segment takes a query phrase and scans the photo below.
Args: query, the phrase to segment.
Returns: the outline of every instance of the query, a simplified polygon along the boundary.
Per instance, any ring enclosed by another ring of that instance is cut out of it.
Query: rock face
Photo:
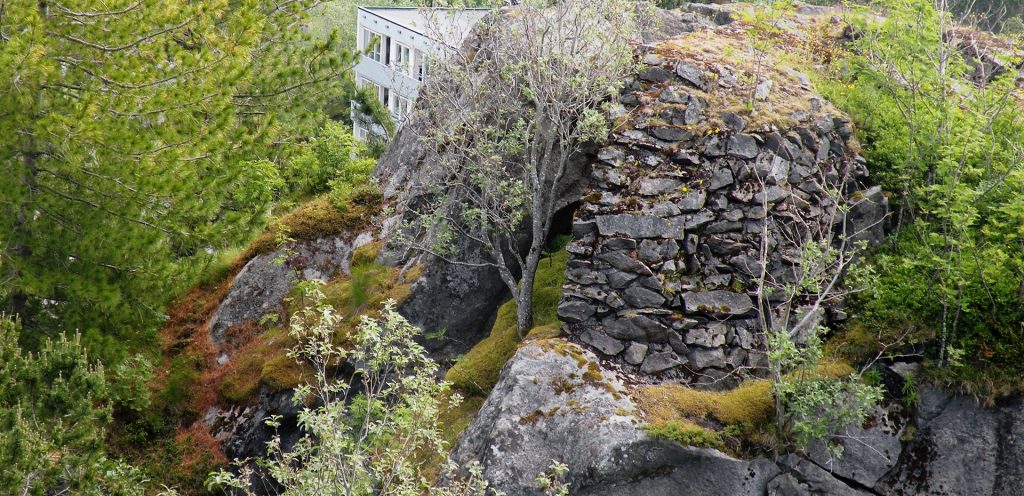
[[[233,405],[214,407],[207,411],[202,420],[216,440],[221,443],[222,450],[229,459],[235,461],[260,459],[267,456],[267,443],[279,435],[283,450],[290,450],[301,437],[303,433],[298,424],[298,415],[301,407],[294,404],[292,391],[269,392],[264,386],[252,405]],[[250,480],[250,488],[255,495],[278,495],[283,490],[271,476],[262,468],[253,464],[254,472]],[[276,416],[279,424],[278,428],[270,428],[265,422]]]
[[[608,496],[629,495],[674,496],[682,493],[691,496],[798,496],[821,495],[858,496],[881,493],[837,477],[817,463],[797,456],[783,457],[778,463],[765,459],[737,460],[712,449],[692,448],[648,437],[640,428],[637,410],[617,373],[600,366],[596,354],[557,338],[525,343],[503,369],[497,385],[455,447],[453,457],[459,464],[480,463],[485,477],[493,487],[511,496],[532,496],[541,494],[533,479],[556,460],[570,467],[564,481],[570,485],[570,494],[584,496]]]
[[[593,353],[565,341],[555,339],[529,343],[520,348],[502,371],[499,381],[477,416],[461,437],[453,456],[459,463],[480,462],[491,485],[511,496],[540,494],[533,479],[555,459],[569,466],[570,495],[676,495],[684,486],[688,495],[762,495],[771,479],[780,473],[779,468],[767,460],[744,461],[733,459],[713,450],[690,448],[649,438],[639,427],[635,417],[636,407],[626,393],[624,384],[613,372],[601,369]]]
[[[888,204],[880,189],[862,185],[867,172],[853,142],[850,122],[810,90],[806,76],[790,71],[756,85],[767,105],[791,105],[793,114],[769,124],[725,110],[735,97],[742,70],[681,50],[697,33],[643,47],[645,67],[627,81],[620,102],[626,116],[608,145],[598,151],[584,199],[576,214],[568,276],[559,314],[580,340],[604,355],[614,356],[628,371],[725,388],[762,369],[766,362],[755,297],[761,278],[781,286],[797,278],[802,237],[843,234],[852,241],[879,242],[883,236]],[[823,185],[841,185],[849,211],[845,215]],[[708,39],[742,36],[734,27],[704,28]],[[715,24],[728,22],[714,8]],[[772,312],[794,311],[774,306]]]
[[[233,460],[262,457],[266,455],[266,443],[271,440],[275,432],[264,423],[273,416],[280,416],[281,426],[276,432],[281,435],[282,445],[286,447],[293,445],[301,434],[296,422],[300,407],[292,402],[292,391],[285,391],[270,393],[263,389],[260,393],[256,402],[250,406],[235,405],[211,408],[204,416],[203,421],[217,440],[223,442],[222,447],[226,455]]]
[[[1024,495],[1024,423],[1024,398],[1019,397],[1008,400],[992,409],[982,408],[971,398],[949,395],[934,388],[922,391],[915,423],[916,431],[912,440],[903,448],[896,471],[878,485],[883,494],[960,495]]]
[[[917,410],[909,414],[896,404],[876,410],[863,426],[851,426],[844,434],[844,456],[831,460],[821,447],[813,447],[806,456],[786,455],[775,461],[764,459],[738,460],[711,449],[698,449],[648,437],[640,427],[642,421],[619,372],[603,367],[596,354],[558,338],[525,343],[505,366],[494,389],[455,447],[453,458],[460,464],[478,462],[491,485],[511,496],[540,495],[533,479],[554,460],[567,464],[570,494],[611,496],[627,494],[713,496],[723,495],[752,496],[985,495],[1016,496],[1024,493],[1024,397],[1011,400],[987,410],[969,398],[950,395],[934,389],[923,389]]]
[[[348,274],[352,252],[357,248],[371,241],[372,237],[368,233],[350,238],[335,236],[290,244],[286,250],[279,250],[255,257],[247,263],[234,279],[228,294],[210,321],[209,325],[214,345],[224,341],[226,331],[232,326],[260,319],[265,315],[281,310],[283,300],[298,279],[324,281],[339,273]]]

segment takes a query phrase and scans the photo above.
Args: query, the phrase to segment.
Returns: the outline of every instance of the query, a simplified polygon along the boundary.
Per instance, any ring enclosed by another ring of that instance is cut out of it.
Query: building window
[[[362,50],[370,49],[367,55],[370,58],[378,62],[382,62],[382,57],[383,49],[382,45],[383,39],[379,34],[364,28],[362,38]]]
[[[413,72],[413,76],[420,81],[423,81],[427,74],[428,68],[428,62],[426,58],[423,53],[417,50],[416,53],[416,63]]]
[[[395,121],[399,123],[403,122],[408,115],[410,111],[411,107],[411,102],[408,98],[400,97],[400,96],[396,98],[394,113]]]
[[[409,47],[397,42],[396,41],[395,46],[393,62],[394,67],[399,71],[405,73],[409,73],[411,68],[411,51]]]

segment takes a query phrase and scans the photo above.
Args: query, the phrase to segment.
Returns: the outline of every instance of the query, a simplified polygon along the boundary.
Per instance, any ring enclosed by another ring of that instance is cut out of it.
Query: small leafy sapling
[[[318,495],[322,494],[377,495],[437,494],[443,496],[485,495],[486,485],[479,477],[479,470],[467,470],[464,476],[456,476],[454,463],[443,464],[454,482],[449,488],[432,489],[418,456],[432,455],[447,458],[447,444],[443,441],[438,421],[443,396],[454,407],[462,398],[449,392],[449,383],[437,380],[438,366],[415,340],[421,332],[397,313],[393,300],[385,303],[377,319],[364,316],[352,334],[344,318],[327,302],[320,282],[301,282],[303,308],[294,313],[289,323],[289,334],[297,343],[287,354],[311,370],[309,381],[295,388],[293,399],[303,407],[297,418],[304,435],[295,445],[287,449],[279,435],[267,443],[267,456],[258,462],[268,476],[285,489],[285,494]],[[208,482],[211,487],[231,488],[247,495],[255,494],[250,482],[255,474],[253,464],[243,460],[235,473],[224,471],[212,474]],[[268,426],[281,427],[281,418],[269,419]],[[355,370],[342,374],[343,364]]]

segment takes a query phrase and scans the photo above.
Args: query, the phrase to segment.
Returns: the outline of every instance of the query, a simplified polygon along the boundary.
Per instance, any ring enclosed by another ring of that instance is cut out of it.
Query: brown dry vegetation
[[[238,257],[216,269],[216,273],[177,299],[168,309],[168,319],[159,334],[164,356],[150,385],[153,401],[149,411],[124,419],[111,429],[112,445],[121,447],[118,451],[164,481],[172,482],[185,490],[201,492],[204,475],[226,463],[226,457],[200,417],[211,407],[218,404],[244,404],[253,402],[261,386],[276,391],[292,388],[308,377],[309,369],[287,357],[286,352],[292,343],[284,320],[267,325],[251,321],[228,329],[226,339],[219,349],[213,345],[208,327],[209,321],[228,292],[236,275],[254,257],[277,249],[283,239],[303,241],[365,229],[379,208],[379,192],[358,189],[344,208],[338,208],[325,198],[315,199],[287,214],[261,235]],[[328,283],[325,290],[333,301],[347,312],[353,328],[361,314],[369,313],[387,298],[402,299],[409,294],[411,284],[419,275],[417,268],[399,275],[399,269],[381,266],[374,261],[380,248],[380,244],[372,244],[357,250],[352,265],[353,276],[339,276]],[[227,353],[231,360],[218,367],[215,360],[221,353]],[[145,441],[129,440],[140,435],[148,437]]]

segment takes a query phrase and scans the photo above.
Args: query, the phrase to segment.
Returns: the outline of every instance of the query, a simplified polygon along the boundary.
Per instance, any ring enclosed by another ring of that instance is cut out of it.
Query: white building
[[[428,72],[427,60],[431,54],[437,54],[439,42],[449,46],[458,46],[476,23],[487,14],[488,9],[429,9],[390,7],[359,7],[357,14],[357,48],[361,53],[372,47],[370,51],[362,55],[355,69],[356,81],[360,87],[374,87],[380,101],[391,113],[396,124],[400,125],[411,110],[420,85]],[[357,138],[366,139],[370,134],[383,135],[383,130],[378,127],[367,129],[361,118],[355,118],[354,132]]]

